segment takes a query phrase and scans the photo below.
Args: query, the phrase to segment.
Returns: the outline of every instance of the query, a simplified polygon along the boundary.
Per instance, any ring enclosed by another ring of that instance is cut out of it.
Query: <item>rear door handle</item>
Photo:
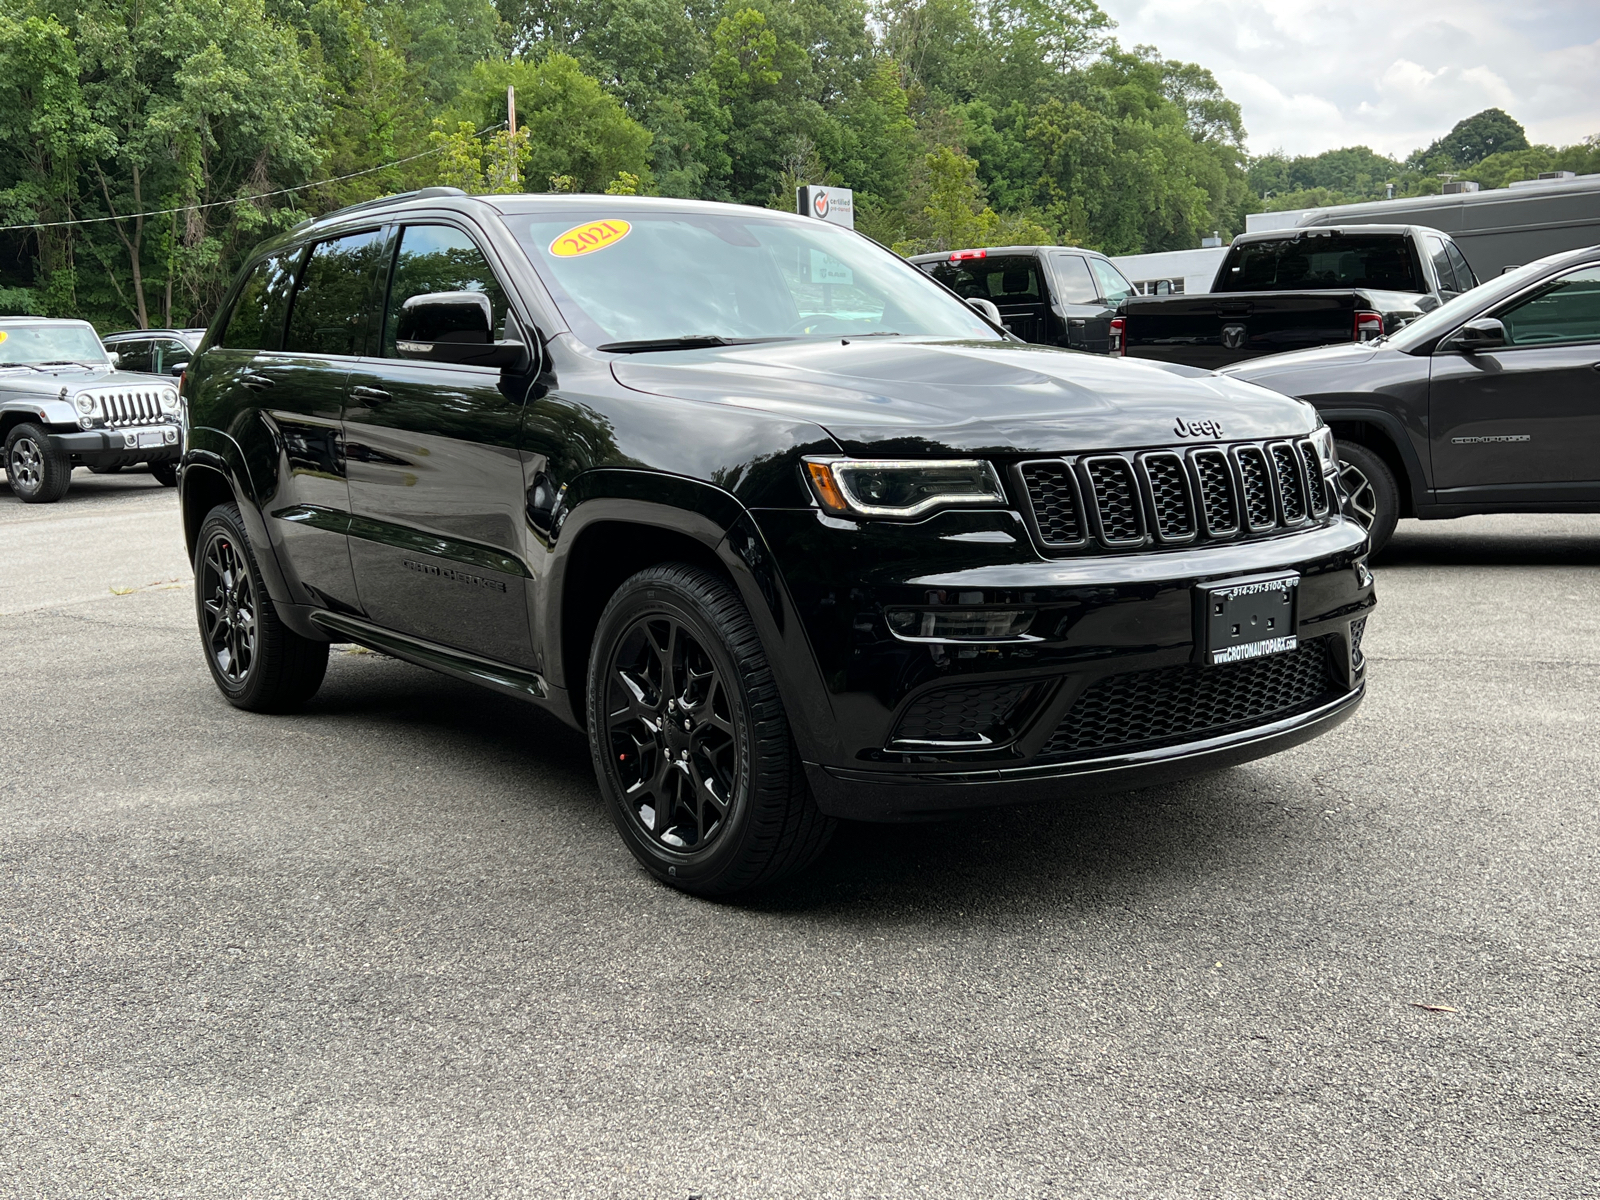
[[[390,393],[381,389],[359,385],[350,389],[350,394],[352,398],[373,403],[381,403],[391,399]]]
[[[241,378],[241,383],[245,386],[254,390],[265,390],[274,386],[275,382],[270,376],[254,373],[246,373]]]

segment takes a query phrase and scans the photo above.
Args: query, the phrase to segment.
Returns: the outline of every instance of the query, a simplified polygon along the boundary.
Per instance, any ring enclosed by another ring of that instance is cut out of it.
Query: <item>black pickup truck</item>
[[[1258,357],[1334,343],[1370,341],[1390,333],[1478,283],[1468,263],[1446,234],[1421,226],[1356,226],[1283,230],[1239,235],[1219,268],[1210,293],[1162,297],[1129,296],[1112,325],[1112,341],[1122,354],[1212,370]]]

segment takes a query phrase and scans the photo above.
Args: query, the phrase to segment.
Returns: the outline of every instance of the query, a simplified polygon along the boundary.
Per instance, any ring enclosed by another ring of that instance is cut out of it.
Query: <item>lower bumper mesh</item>
[[[1217,666],[1193,664],[1160,668],[1109,677],[1091,685],[1069,710],[1035,761],[1049,762],[1114,751],[1130,751],[1195,740],[1285,718],[1335,700],[1347,690],[1334,673],[1334,638],[1324,637],[1305,642],[1292,652]]]

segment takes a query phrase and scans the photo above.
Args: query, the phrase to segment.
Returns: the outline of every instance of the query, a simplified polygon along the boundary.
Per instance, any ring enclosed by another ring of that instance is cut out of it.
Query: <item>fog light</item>
[[[136,449],[138,444],[137,437],[137,433],[133,431],[124,431],[122,435],[125,448],[130,449]]]
[[[989,641],[1022,639],[1033,622],[1036,609],[889,609],[886,616],[891,632],[898,638],[909,641]]]
[[[164,440],[167,445],[176,444],[178,440],[178,429],[175,427],[167,427],[164,431]]]

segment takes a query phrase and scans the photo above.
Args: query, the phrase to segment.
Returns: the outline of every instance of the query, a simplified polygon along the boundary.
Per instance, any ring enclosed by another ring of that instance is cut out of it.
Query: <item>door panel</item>
[[[1446,349],[1432,356],[1430,388],[1430,419],[1435,482],[1438,489],[1523,485],[1532,487],[1593,483],[1588,489],[1561,488],[1565,500],[1588,500],[1600,495],[1600,291],[1600,268],[1590,268],[1565,275],[1531,297],[1521,298],[1495,314],[1506,327],[1508,347],[1469,354]]]
[[[527,607],[530,573],[520,552],[523,523],[523,466],[517,446],[524,385],[498,370],[409,361],[393,356],[395,315],[406,298],[428,292],[474,290],[489,294],[497,325],[505,320],[508,302],[479,250],[464,233],[447,226],[408,226],[402,231],[393,269],[382,355],[362,359],[351,378],[345,417],[352,512],[350,549],[363,606],[371,620],[397,631],[519,666],[533,666]]]

